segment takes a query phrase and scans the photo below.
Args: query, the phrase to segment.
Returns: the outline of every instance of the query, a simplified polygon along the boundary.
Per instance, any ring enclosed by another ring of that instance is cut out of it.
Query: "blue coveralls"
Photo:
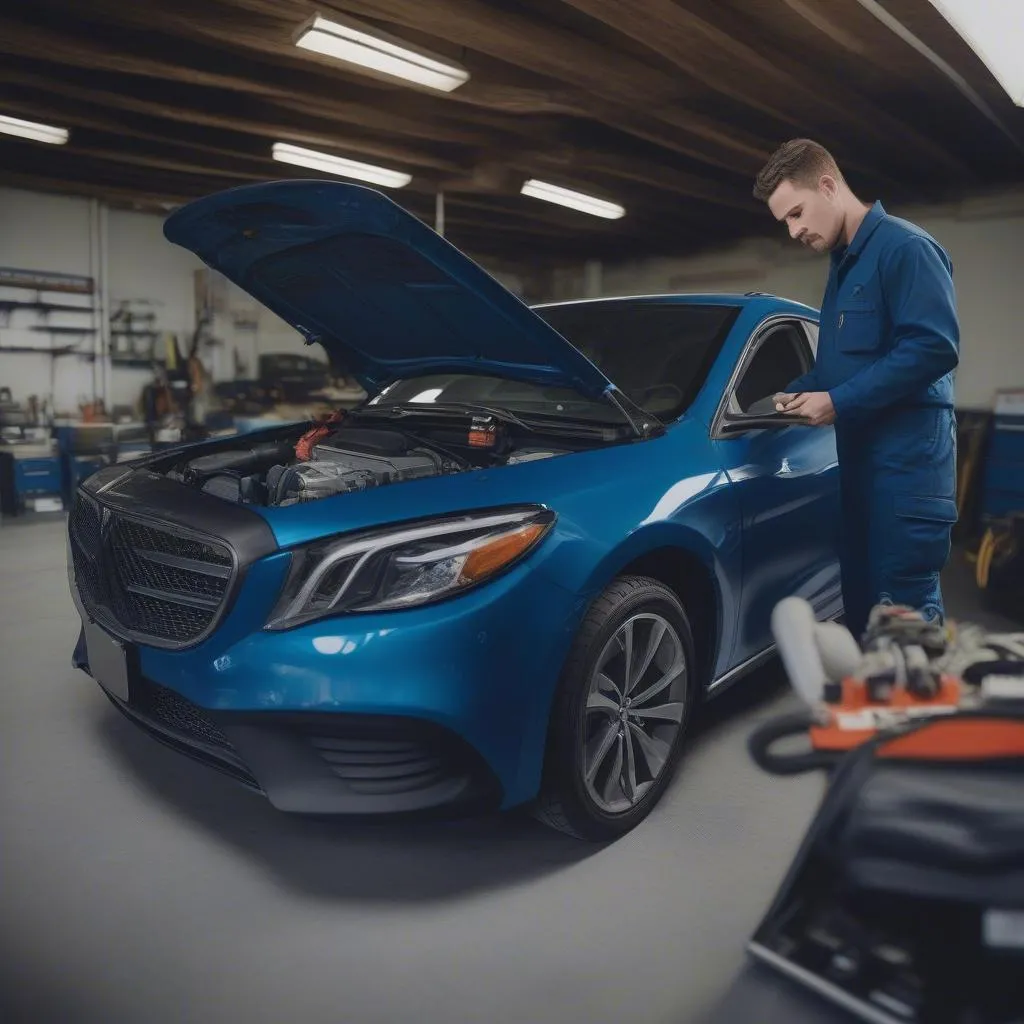
[[[873,605],[888,602],[912,606],[933,620],[945,617],[939,578],[949,556],[952,527],[956,520],[956,429],[953,372],[959,361],[959,329],[951,261],[939,244],[919,227],[890,215],[876,202],[848,247],[833,252],[821,313],[815,369],[790,385],[790,392],[829,391],[835,410],[841,496],[840,564],[847,626],[860,638]]]

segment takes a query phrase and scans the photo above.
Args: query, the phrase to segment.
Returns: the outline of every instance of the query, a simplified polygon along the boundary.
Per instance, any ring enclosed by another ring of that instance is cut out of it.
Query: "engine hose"
[[[841,753],[810,750],[801,753],[785,754],[772,753],[771,746],[782,738],[807,733],[814,720],[809,711],[800,711],[772,719],[758,727],[748,738],[748,750],[755,763],[766,772],[777,775],[792,775],[815,770],[831,770],[841,759]]]

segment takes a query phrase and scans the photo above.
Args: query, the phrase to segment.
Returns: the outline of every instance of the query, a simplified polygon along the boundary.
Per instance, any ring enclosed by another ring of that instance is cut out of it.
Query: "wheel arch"
[[[678,597],[690,619],[701,677],[705,686],[710,684],[724,648],[733,640],[729,617],[735,610],[734,585],[726,565],[728,554],[723,546],[715,547],[702,533],[680,524],[660,523],[635,532],[605,557],[595,568],[587,582],[587,609],[616,578],[627,575],[646,576],[664,584]]]
[[[704,563],[691,551],[685,548],[666,546],[648,551],[623,566],[615,577],[631,575],[651,578],[663,584],[677,596],[687,614],[691,627],[700,680],[705,687],[710,684],[717,660],[722,632],[721,603],[714,575]]]
[[[734,636],[729,621],[734,599],[726,571],[711,544],[695,531],[676,525],[658,524],[649,530],[638,531],[603,559],[591,575],[579,609],[580,621],[585,621],[599,599],[614,581],[623,577],[640,577],[660,583],[676,596],[686,611],[693,637],[698,674],[702,685],[693,695],[699,704],[702,692],[710,683],[724,642],[730,644]],[[547,717],[542,778],[549,780],[547,789],[542,782],[534,812],[549,824],[575,834],[572,813],[566,811],[564,783],[551,783],[552,779],[564,778],[566,751],[565,740],[555,728],[559,700],[554,700]],[[562,667],[560,685],[564,685],[566,666]]]

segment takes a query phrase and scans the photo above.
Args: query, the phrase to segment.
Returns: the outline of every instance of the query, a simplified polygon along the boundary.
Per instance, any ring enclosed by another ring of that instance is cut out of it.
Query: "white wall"
[[[87,200],[0,189],[0,266],[85,276],[97,274],[91,259],[89,204]],[[23,400],[30,395],[47,396],[53,389],[73,399],[78,390],[92,391],[92,364],[75,358],[52,360],[48,355],[5,354],[2,348],[17,346],[37,347],[43,352],[51,346],[51,336],[29,330],[30,325],[44,322],[57,326],[95,327],[94,318],[86,313],[51,313],[45,322],[34,311],[15,310],[8,317],[0,314],[0,386],[9,387],[16,399]],[[42,300],[89,306],[93,305],[88,296],[74,296],[48,292],[38,297]],[[38,301],[34,292],[0,288],[0,299]],[[52,347],[78,342],[91,349],[92,339],[88,337],[53,336]]]
[[[150,303],[133,307],[141,310],[150,308],[157,316],[151,327],[159,332],[178,335],[183,352],[195,326],[195,304],[193,274],[203,265],[193,254],[167,241],[162,234],[163,218],[152,214],[113,209],[107,212],[109,293],[110,309],[115,311],[123,301]],[[111,373],[110,405],[135,405],[144,385],[153,380],[150,368],[114,366]]]
[[[116,310],[122,300],[144,300],[157,315],[152,329],[176,335],[184,355],[196,324],[196,274],[205,266],[190,253],[163,238],[163,216],[117,209],[91,208],[90,199],[0,188],[0,266],[94,277],[98,293],[92,297],[0,287],[0,299],[69,303],[100,309],[102,297],[100,235],[106,230],[109,310]],[[0,385],[11,389],[14,399],[25,402],[32,394],[42,399],[52,395],[57,413],[73,414],[82,403],[104,396],[104,364],[74,357],[50,358],[51,335],[29,329],[35,324],[93,327],[93,336],[53,336],[52,348],[77,343],[88,353],[100,350],[100,315],[50,312],[45,320],[34,310],[14,310],[9,319],[0,317]],[[301,336],[268,310],[259,306],[256,329],[237,329],[230,315],[216,317],[212,333],[225,344],[203,355],[219,380],[233,377],[232,349],[236,346],[254,373],[259,352],[300,350]],[[151,370],[116,366],[110,369],[108,405],[136,405],[143,385],[152,378]],[[231,308],[251,308],[254,302],[238,290],[228,285]],[[41,354],[4,353],[4,347],[37,347]],[[311,348],[306,353],[322,357],[320,348]]]
[[[988,408],[998,388],[1024,387],[1024,319],[1021,315],[1021,290],[1024,277],[1024,190],[977,198],[940,207],[905,208],[885,206],[888,212],[913,220],[932,234],[952,256],[961,323],[961,363],[957,378],[957,404],[962,408]],[[777,240],[755,239],[722,251],[690,259],[661,259],[604,266],[599,291],[603,295],[712,291],[742,292],[758,290],[782,295],[817,307],[820,303],[827,272],[827,259],[807,253],[783,236]],[[552,276],[552,299],[576,298],[588,294],[583,265],[565,268]]]
[[[109,311],[125,300],[144,300],[157,315],[153,329],[176,335],[183,355],[197,323],[197,274],[205,268],[196,257],[163,238],[163,216],[95,206],[94,218],[89,199],[0,188],[0,266],[93,276],[101,286],[100,221],[106,224]],[[30,325],[43,322],[35,311],[15,311],[7,327],[0,319],[0,386],[10,387],[16,400],[53,395],[58,413],[74,413],[81,403],[103,396],[105,382],[109,380],[108,405],[134,405],[152,374],[148,368],[111,367],[68,356],[55,360],[44,354],[50,343],[50,335],[29,330]],[[305,347],[301,336],[278,317],[221,279],[219,285],[221,302],[208,332],[222,344],[202,353],[216,380],[233,378],[235,349],[251,375],[256,373],[259,354],[295,350],[315,358],[326,359],[320,346]],[[79,314],[49,313],[48,324],[95,327],[94,337],[54,336],[54,348],[74,342],[90,352],[100,350],[100,314],[93,319]],[[37,296],[44,301],[75,302],[99,308],[101,296],[69,298],[52,292]],[[522,292],[522,280],[506,267],[498,275],[512,291]],[[36,300],[36,294],[0,288],[0,298]],[[36,346],[41,354],[3,354],[3,346]],[[239,327],[235,314],[242,313],[255,323]]]

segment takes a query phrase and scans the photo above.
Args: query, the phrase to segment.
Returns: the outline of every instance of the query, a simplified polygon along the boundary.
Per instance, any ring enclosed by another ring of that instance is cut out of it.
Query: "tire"
[[[686,612],[674,593],[655,579],[627,575],[614,581],[591,606],[578,632],[565,665],[552,711],[541,791],[532,811],[535,817],[555,829],[589,841],[607,841],[623,835],[642,821],[660,799],[677,765],[699,689],[692,632]],[[626,662],[626,633],[632,633],[632,658]],[[634,678],[632,689],[624,682],[627,663]],[[653,661],[641,672],[655,642]]]

